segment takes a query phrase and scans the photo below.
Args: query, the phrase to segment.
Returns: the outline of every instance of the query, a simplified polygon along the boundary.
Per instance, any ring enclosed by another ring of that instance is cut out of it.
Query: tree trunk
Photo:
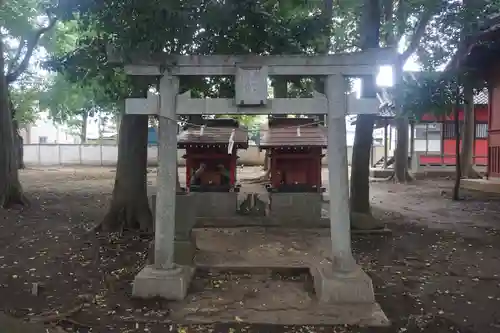
[[[369,185],[370,163],[370,156],[373,139],[373,129],[375,122],[375,116],[366,114],[357,116],[351,164],[350,193],[351,227],[354,229],[372,229],[380,227],[376,220],[371,216]],[[364,0],[363,5],[361,23],[361,45],[362,49],[379,48],[381,7],[378,0]],[[375,97],[376,91],[375,77],[365,78],[362,83],[362,97]],[[330,195],[334,195],[333,191]]]
[[[16,150],[17,148],[17,163],[18,169],[23,169],[25,168],[24,161],[24,152],[23,139],[20,134],[18,122],[16,119],[16,111],[10,95],[8,93],[8,101],[9,109],[11,114],[12,122],[14,137],[14,146]]]
[[[412,180],[411,176],[409,175],[408,168],[409,134],[409,120],[408,116],[403,109],[403,103],[400,94],[396,94],[396,145],[394,163],[394,176],[396,182],[405,183]],[[401,87],[403,79],[403,62],[401,58],[395,65],[395,71],[396,85]]]
[[[125,115],[122,120],[120,127],[120,138],[118,148],[118,158],[114,189],[109,209],[101,225],[104,231],[114,231],[122,229],[149,231],[153,231],[153,223],[152,214],[148,203],[147,186],[147,151],[148,119],[148,115]]]
[[[86,143],[87,135],[87,127],[88,117],[89,115],[87,111],[86,110],[82,116],[82,123],[80,136],[81,144],[85,144]]]
[[[7,208],[17,204],[26,205],[28,202],[23,193],[19,179],[18,168],[18,150],[16,144],[12,115],[9,104],[8,95],[8,87],[4,70],[5,67],[3,55],[3,41],[0,37],[0,207]]]
[[[455,182],[453,191],[453,195],[452,199],[456,201],[460,200],[460,189],[461,179],[462,171],[461,173],[460,152],[460,130],[459,111],[458,111],[460,103],[460,89],[458,88],[456,90],[456,100],[454,108],[454,123],[455,133],[456,147],[455,151],[456,155],[456,162],[455,160],[456,167]],[[458,86],[458,82],[457,85]]]
[[[24,150],[23,139],[19,132],[19,129],[16,120],[13,120],[14,136],[15,146],[17,149],[17,165],[19,170],[23,169],[25,168],[24,159]]]
[[[480,175],[473,169],[473,153],[474,141],[475,127],[473,93],[473,89],[471,85],[466,82],[464,85],[464,122],[463,127],[461,155],[460,161],[461,165],[461,176],[467,178],[480,178]]]
[[[396,141],[397,139],[395,154],[395,180],[398,182],[405,183],[412,180],[411,176],[409,175],[408,168],[409,134],[409,120],[407,116],[402,115],[396,119],[397,136]]]
[[[360,214],[364,214],[371,215],[369,187],[370,159],[370,152],[373,139],[374,116],[370,115],[358,115],[356,122],[355,134],[353,146],[351,165],[350,194],[350,207],[351,211]]]

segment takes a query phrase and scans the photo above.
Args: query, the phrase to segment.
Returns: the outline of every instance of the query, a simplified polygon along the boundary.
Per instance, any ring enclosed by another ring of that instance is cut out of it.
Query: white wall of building
[[[20,130],[21,135],[25,144],[76,144],[80,143],[80,138],[76,135],[72,135],[67,126],[55,124],[48,116],[48,112],[41,112],[38,119],[33,123]]]
[[[99,145],[59,144],[24,144],[24,161],[27,166],[35,166],[64,165],[76,165],[111,166],[116,165],[118,157],[118,147],[115,145]],[[265,152],[261,152],[257,146],[250,146],[247,150],[238,150],[239,163],[245,165],[263,165],[264,161]],[[148,149],[148,161],[151,165],[157,163],[157,146],[150,146]],[[383,157],[384,149],[379,146],[373,148],[373,160],[376,161]],[[185,160],[181,157],[185,154],[185,150],[178,149],[178,161],[179,165],[185,165]],[[348,158],[350,163],[352,152],[352,147],[348,145]],[[326,164],[327,158],[325,149],[324,153],[323,164]]]

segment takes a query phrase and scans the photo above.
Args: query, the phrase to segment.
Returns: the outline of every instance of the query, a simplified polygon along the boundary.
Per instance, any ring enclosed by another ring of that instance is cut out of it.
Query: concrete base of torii
[[[319,302],[330,304],[343,304],[348,303],[352,304],[361,303],[366,303],[371,304],[375,303],[374,291],[372,282],[369,276],[358,266],[354,267],[354,270],[347,274],[343,273],[337,273],[331,269],[331,265],[324,265],[326,266],[310,268],[310,272],[313,278],[314,290]]]
[[[152,265],[147,265],[136,276],[133,283],[132,296],[140,298],[149,298],[160,297],[169,300],[182,300],[187,296],[187,292],[195,271],[194,267],[176,265],[170,269],[160,269],[156,268]]]

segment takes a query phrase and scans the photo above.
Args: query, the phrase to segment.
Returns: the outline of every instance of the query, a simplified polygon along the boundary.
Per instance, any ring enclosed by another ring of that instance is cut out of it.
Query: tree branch
[[[14,57],[9,63],[7,70],[8,73],[11,72],[15,65],[16,64],[18,63],[19,59],[21,56],[22,51],[26,45],[26,41],[23,39],[21,39],[19,43],[19,44],[18,48]]]
[[[424,10],[417,24],[413,34],[411,38],[410,43],[405,51],[400,55],[399,60],[399,64],[404,64],[412,54],[416,51],[425,32],[426,27],[429,22],[433,16],[434,10]]]
[[[402,37],[404,35],[406,20],[407,22],[407,13],[405,10],[404,1],[406,0],[398,0],[396,9],[395,20],[397,22],[396,26],[395,37],[395,41],[399,41]]]
[[[57,21],[57,17],[50,18],[49,14],[49,24],[45,27],[38,29],[34,34],[31,39],[28,40],[27,45],[27,49],[23,59],[17,67],[6,75],[7,85],[17,80],[22,73],[28,68],[29,62],[33,54],[34,50],[38,43],[42,35],[52,29],[55,25]],[[24,46],[24,43],[19,46],[21,47]],[[17,52],[20,53],[20,50]]]
[[[385,0],[382,2],[383,8],[384,25],[388,28],[384,35],[384,41],[387,47],[388,46],[392,46],[394,45],[396,40],[395,38],[393,13],[394,7],[394,1],[392,0]]]

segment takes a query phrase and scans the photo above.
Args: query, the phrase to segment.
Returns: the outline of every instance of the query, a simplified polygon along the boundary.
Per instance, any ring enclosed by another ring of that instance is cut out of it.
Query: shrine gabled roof
[[[315,123],[315,120],[310,118],[274,118],[269,121],[268,129],[261,132],[259,147],[264,149],[278,147],[316,147],[327,148],[327,133],[325,127]],[[300,127],[299,131],[296,129]]]
[[[206,126],[202,130],[201,126],[195,125],[190,125],[186,127],[178,135],[178,148],[182,149],[191,146],[228,145],[233,129],[234,131],[234,136],[233,138],[236,148],[248,149],[248,140],[247,129],[239,125],[238,121],[226,119],[211,119],[206,121],[202,124]]]

